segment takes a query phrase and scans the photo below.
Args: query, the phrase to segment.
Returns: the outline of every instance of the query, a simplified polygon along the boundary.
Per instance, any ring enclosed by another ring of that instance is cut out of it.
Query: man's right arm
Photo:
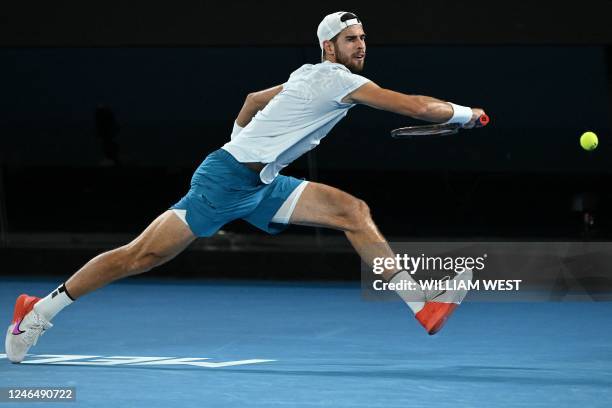
[[[415,95],[408,95],[382,88],[372,82],[368,82],[343,98],[342,102],[349,103],[353,103],[364,104],[375,108],[384,110],[421,120],[438,123],[446,122],[453,117],[454,110],[451,104],[441,100],[427,96]],[[464,126],[469,127],[473,126],[476,120],[485,113],[482,109],[472,108],[472,119]]]

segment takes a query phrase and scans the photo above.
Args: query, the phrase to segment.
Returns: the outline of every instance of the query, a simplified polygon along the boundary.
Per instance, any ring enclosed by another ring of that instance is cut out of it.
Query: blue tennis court
[[[0,363],[0,386],[76,387],[77,402],[69,406],[104,407],[112,406],[161,407],[173,405],[196,407],[294,406],[299,407],[572,407],[608,407],[612,398],[612,304],[591,302],[541,303],[464,303],[439,335],[428,337],[403,303],[363,301],[357,283],[285,283],[281,282],[153,280],[140,278],[119,282],[83,298],[54,320],[55,326],[46,333],[21,365],[10,364],[3,354]],[[47,293],[56,282],[48,280],[26,281],[6,278],[0,288],[0,303],[8,326],[15,296],[23,291],[35,294]]]

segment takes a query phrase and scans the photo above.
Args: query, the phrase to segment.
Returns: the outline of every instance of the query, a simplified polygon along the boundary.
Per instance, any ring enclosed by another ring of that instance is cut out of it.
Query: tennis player
[[[119,279],[145,272],[174,258],[198,237],[211,237],[224,225],[236,219],[242,219],[271,234],[279,233],[291,224],[325,227],[343,231],[364,262],[371,265],[375,257],[394,257],[393,253],[376,226],[364,201],[334,187],[281,175],[280,171],[296,159],[316,146],[355,104],[362,104],[418,119],[438,123],[458,123],[469,129],[484,114],[483,110],[457,105],[426,96],[407,95],[382,88],[359,74],[363,70],[366,53],[366,38],[360,18],[349,12],[338,12],[327,15],[319,24],[317,32],[323,62],[316,64],[305,64],[292,73],[284,84],[248,95],[235,121],[229,142],[207,156],[194,173],[189,191],[181,200],[154,220],[138,237],[128,244],[95,257],[55,290],[43,298],[22,294],[17,298],[13,318],[6,335],[6,354],[11,362],[21,362],[42,333],[52,326],[51,321],[61,310],[82,296]],[[398,290],[398,294],[402,297],[429,334],[437,332],[466,294],[430,294],[417,290],[417,295]],[[389,283],[412,280],[406,271],[390,268],[382,274]],[[472,279],[466,273],[458,279]]]

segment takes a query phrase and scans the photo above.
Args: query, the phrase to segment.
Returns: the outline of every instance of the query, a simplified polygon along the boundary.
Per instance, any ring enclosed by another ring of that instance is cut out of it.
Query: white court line
[[[45,365],[63,365],[86,366],[116,366],[120,365],[131,366],[158,366],[181,365],[193,366],[205,368],[219,368],[273,362],[278,360],[266,359],[251,359],[227,361],[217,362],[203,361],[211,358],[191,357],[185,357],[181,358],[171,357],[111,356],[77,355],[33,355],[27,354],[28,359],[20,364]],[[0,358],[6,358],[6,354],[0,354]]]

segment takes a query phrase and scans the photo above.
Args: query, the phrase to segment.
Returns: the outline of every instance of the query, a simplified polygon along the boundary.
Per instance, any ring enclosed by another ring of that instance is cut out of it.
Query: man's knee
[[[167,256],[146,248],[135,246],[131,247],[127,246],[122,248],[124,252],[124,264],[126,275],[133,275],[146,272],[162,264],[167,260]]]
[[[361,230],[368,227],[372,222],[370,210],[366,202],[360,199],[354,197],[346,204],[343,212],[347,220],[349,226],[349,230]]]

